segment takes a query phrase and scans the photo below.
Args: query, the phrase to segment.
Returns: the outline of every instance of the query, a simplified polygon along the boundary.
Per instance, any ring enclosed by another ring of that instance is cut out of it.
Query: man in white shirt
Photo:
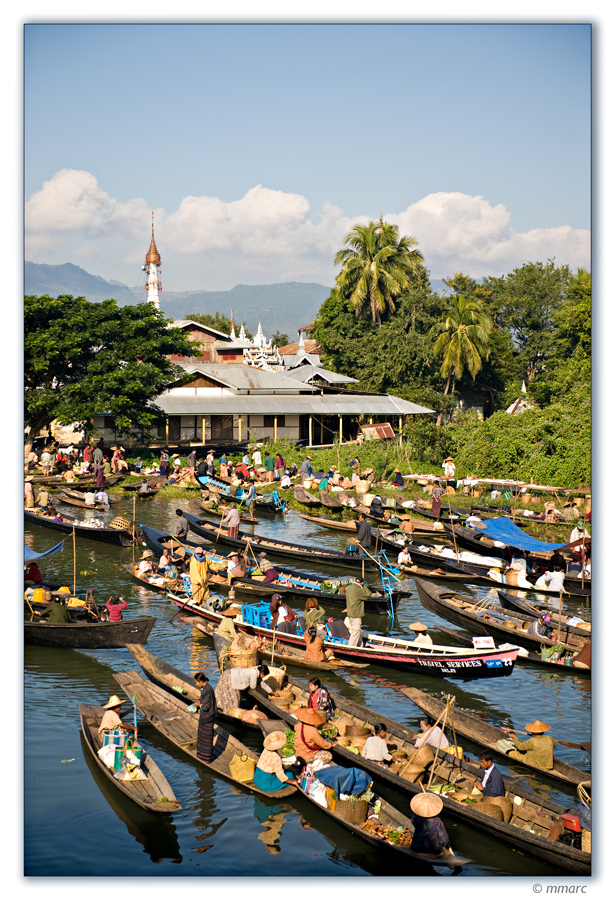
[[[380,763],[392,760],[392,755],[388,752],[388,748],[385,740],[386,734],[386,729],[383,723],[375,723],[375,734],[367,738],[361,752],[361,757]]]
[[[409,627],[415,634],[412,643],[422,646],[432,646],[433,642],[431,638],[427,633],[427,626],[419,622],[414,622]]]
[[[423,734],[417,738],[414,743],[414,747],[420,747],[427,743],[435,749],[439,749],[446,750],[450,744],[439,726],[435,725],[433,719],[427,716],[420,720],[420,726]]]
[[[260,451],[258,448],[252,453],[253,467],[256,469],[262,466],[262,456]]]
[[[89,491],[84,494],[84,501],[87,506],[95,507],[96,498],[94,492]]]

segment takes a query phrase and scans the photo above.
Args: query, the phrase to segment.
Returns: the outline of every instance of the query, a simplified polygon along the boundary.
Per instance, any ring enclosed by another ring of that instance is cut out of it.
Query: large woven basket
[[[359,800],[349,799],[343,800],[338,798],[335,804],[335,812],[343,819],[353,824],[361,824],[365,822],[367,818],[367,814],[368,804],[366,800]]]
[[[509,823],[512,817],[513,807],[512,801],[507,797],[498,796],[496,797],[492,797],[484,798],[481,802],[481,811],[484,811],[483,806],[488,804],[497,806],[502,810],[503,816],[503,820],[505,823]]]
[[[131,521],[121,516],[117,516],[110,522],[110,527],[116,528],[129,529],[131,528]]]
[[[414,752],[409,753],[409,757],[413,764],[424,768],[434,761],[434,753],[430,745],[424,744]]]
[[[486,798],[478,804],[478,811],[484,814],[504,822],[504,813],[502,808],[497,804],[490,801],[498,799],[500,798]]]
[[[366,737],[370,735],[371,729],[367,727],[363,726],[347,725],[345,729],[345,735],[349,737]]]
[[[582,829],[581,836],[581,842],[582,850],[586,852],[591,853],[591,831],[585,830],[587,829]]]
[[[229,660],[231,667],[244,668],[255,666],[257,663],[258,655],[256,650],[245,650],[241,651],[237,651],[229,652]]]

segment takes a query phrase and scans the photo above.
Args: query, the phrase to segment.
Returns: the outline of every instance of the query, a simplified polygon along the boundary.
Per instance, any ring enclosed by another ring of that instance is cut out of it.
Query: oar
[[[173,621],[178,614],[182,612],[182,611],[188,604],[191,598],[187,596],[186,600],[182,606],[177,610],[173,617],[169,620],[169,624]],[[175,596],[173,595],[167,594],[167,596]]]
[[[566,741],[553,739],[557,743],[570,748],[584,750],[587,752],[586,747],[580,744],[575,743]],[[512,733],[517,734],[532,736],[529,732],[510,728],[506,728],[505,730]]]
[[[134,742],[133,746],[136,747],[137,743],[138,730],[137,727],[137,717],[136,698],[133,696],[134,722],[134,729],[135,727],[134,736]]]

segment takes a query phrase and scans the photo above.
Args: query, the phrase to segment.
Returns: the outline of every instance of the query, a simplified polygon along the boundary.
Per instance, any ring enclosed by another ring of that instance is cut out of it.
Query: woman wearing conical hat
[[[545,733],[551,729],[549,725],[538,720],[525,725],[526,732],[532,736],[526,741],[520,741],[513,732],[508,732],[509,737],[517,749],[511,750],[506,754],[511,758],[521,760],[528,764],[550,771],[553,767],[553,750],[557,742]]]
[[[439,816],[443,806],[443,801],[437,794],[427,792],[414,795],[410,804],[412,812],[411,822],[414,827],[414,832],[411,844],[411,851],[434,854],[451,853],[450,839],[443,823]]]

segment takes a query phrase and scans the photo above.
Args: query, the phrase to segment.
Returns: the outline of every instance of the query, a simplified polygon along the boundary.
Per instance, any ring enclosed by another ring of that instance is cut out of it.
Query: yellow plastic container
[[[45,602],[45,588],[35,588],[33,592],[32,598],[34,602],[41,603]]]

